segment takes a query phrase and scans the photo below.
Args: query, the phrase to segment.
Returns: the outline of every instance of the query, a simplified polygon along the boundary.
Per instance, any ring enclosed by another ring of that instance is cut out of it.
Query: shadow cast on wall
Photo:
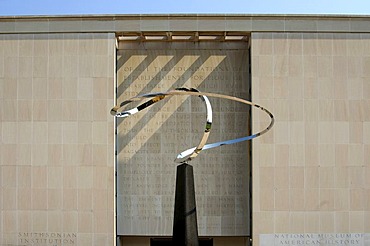
[[[178,153],[196,145],[199,141],[204,130],[205,116],[205,108],[199,98],[180,96],[157,103],[149,109],[126,119],[117,119],[117,235],[158,235],[163,236],[172,234],[176,165],[173,161]],[[193,48],[179,49],[166,49],[160,45],[155,49],[133,49],[117,50],[117,98],[119,102],[140,94],[165,91],[179,87],[194,87],[201,91],[231,95],[250,100],[249,57],[249,50],[244,46],[233,49],[205,49],[201,50]],[[207,236],[250,236],[250,184],[251,143],[245,142],[232,146],[225,146],[202,153],[191,163],[194,167],[199,234]],[[251,107],[231,101],[210,98],[214,113],[214,122],[209,142],[231,139],[247,135],[251,132],[250,115]]]

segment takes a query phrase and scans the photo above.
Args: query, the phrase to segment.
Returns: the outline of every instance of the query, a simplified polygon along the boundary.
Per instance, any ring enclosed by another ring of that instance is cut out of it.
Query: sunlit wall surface
[[[113,245],[114,225],[113,142],[113,120],[108,110],[114,102],[113,98],[114,56],[114,35],[102,34],[47,34],[11,35],[0,35],[0,157],[0,245]]]
[[[261,234],[288,233],[302,235],[316,233],[327,233],[337,235],[341,233],[356,233],[361,236],[370,231],[370,178],[369,134],[370,130],[370,39],[369,34],[297,33],[252,33],[252,98],[272,110],[276,117],[276,123],[271,132],[253,142],[253,216],[254,242],[259,245]],[[258,125],[259,119],[255,116],[253,124]],[[275,245],[271,243],[262,245]]]

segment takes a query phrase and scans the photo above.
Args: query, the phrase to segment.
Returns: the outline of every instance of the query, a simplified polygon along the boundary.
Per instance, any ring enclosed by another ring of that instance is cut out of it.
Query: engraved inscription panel
[[[312,233],[291,234],[289,233],[278,233],[274,234],[261,234],[259,246],[267,246],[300,245],[318,245],[339,246],[343,245],[350,246],[362,246],[369,245],[370,241],[370,234],[368,233]]]
[[[176,169],[175,156],[184,150],[197,145],[203,133],[206,114],[205,106],[200,99],[195,97],[179,96],[157,103],[150,108],[131,117],[117,120],[117,195],[118,235],[172,235]],[[117,96],[118,102],[143,93],[158,92],[181,87],[194,87],[201,91],[231,95],[250,100],[249,61],[249,52],[246,46],[242,45],[231,48],[225,44],[222,49],[198,49],[194,47],[171,49],[164,44],[158,44],[158,48],[151,48],[131,49],[119,50],[117,58]],[[198,224],[199,234],[213,236],[245,236],[250,234],[249,182],[250,170],[250,142],[244,142],[234,145],[224,146],[202,152],[191,164],[194,168]],[[208,143],[245,136],[250,133],[250,107],[233,101],[210,98],[213,110],[213,125]]]

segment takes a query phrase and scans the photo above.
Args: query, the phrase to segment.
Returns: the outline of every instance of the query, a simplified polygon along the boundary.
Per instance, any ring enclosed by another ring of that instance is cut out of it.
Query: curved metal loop
[[[167,97],[173,96],[173,94],[153,93],[155,94],[149,94],[139,95],[126,101],[123,101],[120,105],[115,107],[111,109],[111,114],[117,117],[122,117],[122,118],[130,116],[135,114],[161,100]],[[203,95],[198,95],[206,105],[206,123],[204,132],[202,137],[198,146],[191,149],[178,155],[174,162],[181,163],[190,161],[196,157],[201,152],[207,141],[209,136],[212,125],[212,108],[209,99]],[[141,99],[142,100],[149,97],[153,97],[153,98],[140,105],[135,108],[122,112],[118,112],[118,109],[130,103]],[[175,90],[179,91],[188,92],[194,92],[199,93],[199,91],[193,88],[187,89],[189,88],[176,88]]]
[[[128,100],[124,101],[119,105],[112,108],[111,113],[113,116],[120,117],[127,117],[136,113],[142,110],[167,97],[177,95],[184,95],[197,96],[201,97],[204,101],[206,105],[207,109],[207,122],[204,134],[200,143],[197,147],[190,148],[182,152],[176,157],[175,162],[180,163],[192,160],[203,150],[214,148],[219,146],[232,144],[253,139],[262,135],[269,131],[273,127],[274,123],[274,117],[272,113],[265,108],[259,105],[241,98],[234,97],[220,94],[199,92],[198,90],[191,88],[192,89],[182,88],[178,88],[176,89],[165,92],[151,93],[139,95]],[[209,144],[205,144],[208,138],[212,123],[212,109],[208,97],[212,97],[226,99],[235,101],[249,105],[257,108],[268,114],[270,118],[270,124],[266,128],[261,131],[251,135],[245,137],[223,141]],[[124,106],[130,103],[148,98],[153,98],[135,108],[121,112],[117,111]]]

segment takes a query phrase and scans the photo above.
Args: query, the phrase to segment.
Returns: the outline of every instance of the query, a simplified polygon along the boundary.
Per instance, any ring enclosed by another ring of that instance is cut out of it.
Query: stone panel
[[[176,164],[174,160],[178,153],[197,145],[204,131],[205,117],[205,107],[199,98],[194,97],[178,96],[161,102],[131,117],[117,120],[117,172],[117,195],[118,235],[172,235],[172,224],[175,189]],[[190,43],[176,44],[176,50],[168,43],[146,44],[142,43],[139,49],[120,49],[117,58],[117,94],[118,102],[143,93],[166,91],[179,87],[193,87],[205,92],[219,93],[249,99],[249,52],[246,44],[226,44],[222,47],[235,47],[231,49],[215,49],[202,43],[203,49],[198,49],[197,44],[190,45]],[[250,165],[249,143],[245,142],[202,152],[194,161],[190,162],[194,168],[199,234],[210,236],[248,236],[250,231],[249,183]],[[246,136],[250,130],[249,123],[249,107],[235,102],[210,98],[213,109],[213,124],[209,143]]]
[[[364,219],[369,213],[368,200],[369,187],[365,182],[369,164],[368,145],[369,120],[367,116],[369,111],[369,96],[366,89],[369,79],[368,49],[370,42],[369,36],[364,34],[308,33],[285,34],[277,33],[253,33],[252,38],[252,100],[268,107],[275,115],[276,123],[271,132],[253,141],[253,242],[257,245],[273,245],[264,239],[266,233],[277,239],[282,232],[287,238],[297,238],[297,235],[305,235],[312,238],[310,233],[336,238],[346,233],[349,241],[338,242],[334,245],[366,245],[366,238],[370,229]],[[256,112],[253,116],[253,127],[259,126],[261,118]],[[355,242],[354,237],[365,238],[365,242]],[[294,244],[287,239],[285,244]],[[265,74],[269,74],[269,80],[265,78]],[[269,66],[264,64],[272,64],[273,69]],[[327,25],[335,25],[327,21]],[[268,155],[273,156],[266,161]]]
[[[0,134],[0,245],[113,245],[114,237],[114,165],[113,140],[114,134],[113,119],[109,114],[109,108],[114,103],[113,98],[114,70],[112,61],[114,60],[114,34],[31,34],[21,35],[0,35],[0,127],[2,134]],[[86,66],[77,61],[83,58],[77,54],[88,46],[89,60],[99,60],[102,71],[96,74],[82,71]],[[31,23],[23,22],[16,28],[32,28]]]

